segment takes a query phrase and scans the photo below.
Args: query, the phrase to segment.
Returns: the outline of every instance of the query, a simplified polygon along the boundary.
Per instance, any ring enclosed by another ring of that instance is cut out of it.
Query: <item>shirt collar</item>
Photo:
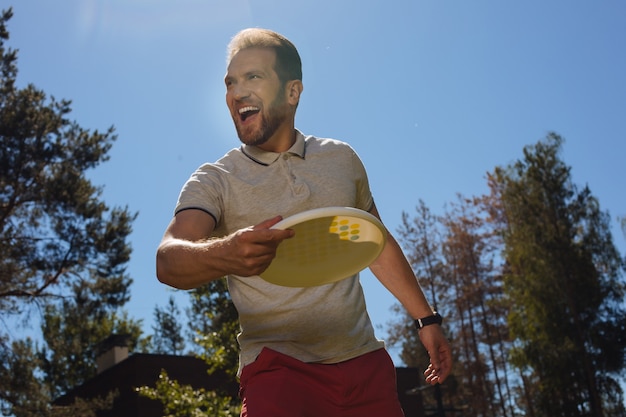
[[[305,143],[304,136],[300,131],[296,129],[296,138],[295,142],[290,149],[283,153],[269,152],[254,146],[243,144],[241,147],[242,152],[248,157],[254,161],[263,165],[267,165],[268,166],[272,164],[280,158],[281,154],[292,154],[304,158],[305,150]]]

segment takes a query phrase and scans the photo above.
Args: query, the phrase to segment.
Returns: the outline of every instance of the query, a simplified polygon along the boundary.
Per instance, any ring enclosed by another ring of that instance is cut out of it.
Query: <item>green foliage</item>
[[[239,349],[236,336],[239,332],[238,314],[228,292],[226,278],[213,281],[202,287],[196,289],[190,293],[192,301],[188,313],[190,318],[189,327],[195,344],[199,349],[199,356],[209,364],[211,372],[219,370],[230,376],[232,382],[236,380]]]
[[[217,372],[226,376],[225,384],[217,391],[196,390],[188,385],[181,385],[176,381],[169,378],[163,371],[155,388],[145,386],[138,389],[139,394],[160,401],[170,416],[225,416],[238,415],[240,404],[236,392],[231,389],[237,386],[238,346],[236,338],[239,328],[237,312],[229,295],[225,279],[219,279],[189,292],[191,303],[187,313],[189,320],[189,329],[194,353],[208,364],[208,373],[212,374]],[[176,310],[173,299],[170,299],[170,312]]]
[[[110,410],[116,397],[119,394],[116,392],[112,392],[102,397],[97,397],[87,401],[80,398],[76,399],[73,404],[65,406],[52,406],[50,413],[50,417],[97,417],[97,412],[103,410]]]
[[[145,387],[141,387],[137,389],[140,395],[144,396],[151,399],[160,401],[164,406],[164,417],[232,417],[240,415],[237,407],[232,406],[230,397],[219,396],[214,392],[205,390],[201,388],[196,390],[188,385],[181,385],[175,380],[171,380],[164,370],[160,374],[155,388]]]
[[[154,335],[152,340],[153,346],[153,350],[157,353],[169,354],[173,355],[180,354],[184,351],[185,345],[185,340],[182,334],[182,325],[180,322],[180,312],[175,302],[174,298],[170,296],[167,307],[162,308],[156,307],[154,312],[155,324],[153,327]]]
[[[41,368],[41,360],[36,353],[37,349],[31,339],[13,341],[12,348],[3,350],[1,359],[4,366],[0,368],[0,379],[6,388],[0,412],[4,415],[10,415],[18,417],[96,417],[96,411],[110,409],[117,394],[113,392],[103,397],[98,397],[88,400],[78,399],[71,405],[61,407],[50,405],[50,385],[43,383],[36,375]]]
[[[29,339],[13,341],[10,347],[4,347],[0,352],[0,358],[2,365],[0,369],[0,380],[5,391],[2,395],[1,409],[2,415],[14,415],[24,417],[37,417],[45,415],[50,398],[45,386],[41,386],[35,375],[36,370],[39,364],[39,360],[36,355],[33,341]]]
[[[48,306],[44,315],[44,324],[41,331],[46,345],[37,352],[41,362],[41,369],[44,373],[44,379],[50,387],[53,399],[96,375],[97,369],[95,360],[99,353],[99,344],[113,334],[129,334],[129,351],[140,351],[145,349],[145,340],[141,339],[141,327],[139,322],[129,319],[125,313],[119,315],[114,312],[99,317],[86,314],[81,305],[76,303],[72,300],[66,300],[58,307]]]
[[[626,413],[620,380],[626,366],[625,261],[613,245],[608,214],[600,211],[600,204],[587,187],[580,190],[571,182],[570,169],[559,157],[563,139],[551,133],[546,139],[524,149],[524,158],[504,168],[499,167],[487,176],[491,194],[457,201],[445,216],[434,218],[421,201],[413,220],[404,214],[399,236],[417,276],[427,293],[432,289],[446,319],[445,323],[457,358],[453,378],[445,384],[458,384],[458,393],[445,388],[444,400],[451,405],[468,407],[464,415],[623,417]],[[404,314],[390,339],[402,345],[402,358],[412,366],[415,362],[418,343]]]
[[[505,254],[509,272],[505,278],[505,286],[512,308],[509,318],[510,331],[516,342],[511,354],[512,363],[524,371],[533,384],[533,399],[538,415],[560,415],[567,416],[586,415],[601,416],[606,405],[602,398],[601,386],[614,385],[612,375],[618,375],[624,370],[626,343],[626,312],[623,307],[625,288],[623,277],[624,264],[612,242],[607,214],[600,211],[598,202],[587,187],[580,191],[571,183],[570,169],[558,158],[563,139],[552,133],[543,141],[524,150],[524,158],[507,169],[497,169],[495,175],[507,228],[503,233],[506,246]]]
[[[87,131],[65,117],[71,112],[69,101],[48,100],[43,92],[30,85],[23,89],[14,88],[14,78],[17,72],[15,51],[6,51],[2,41],[0,105],[0,230],[2,237],[0,241],[0,307],[5,311],[14,311],[21,308],[20,302],[32,302],[38,298],[60,295],[72,280],[84,273],[104,274],[110,280],[120,280],[121,265],[128,261],[130,249],[124,242],[130,231],[130,222],[136,217],[121,209],[110,210],[100,199],[101,189],[92,185],[84,173],[108,159],[108,152],[116,138],[111,127],[104,133]],[[10,11],[3,14],[0,33],[6,33],[5,23],[11,15]]]
[[[21,89],[16,87],[17,52],[5,46],[9,36],[7,24],[13,14],[10,9],[2,12],[0,20],[0,313],[5,317],[13,315],[31,324],[41,321],[32,315],[42,313],[42,345],[37,347],[30,339],[22,340],[11,336],[18,333],[8,329],[8,321],[0,330],[0,387],[0,403],[3,413],[20,417],[60,415],[71,416],[87,416],[110,403],[109,399],[80,400],[73,406],[60,411],[49,406],[51,399],[95,374],[95,346],[115,330],[131,334],[134,343],[139,344],[140,325],[119,312],[129,299],[131,279],[125,272],[132,251],[127,242],[136,215],[123,208],[110,208],[101,200],[102,188],[91,183],[85,174],[109,159],[108,153],[116,138],[112,127],[103,132],[90,131],[69,119],[71,101],[51,98],[31,84]]]

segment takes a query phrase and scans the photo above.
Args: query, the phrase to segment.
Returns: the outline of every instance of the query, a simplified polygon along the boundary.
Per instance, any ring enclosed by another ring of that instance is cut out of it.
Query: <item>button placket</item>
[[[306,194],[307,188],[305,184],[301,183],[296,175],[295,175],[293,167],[293,156],[287,153],[282,155],[282,159],[284,163],[284,168],[289,179],[289,183],[292,191],[294,195],[299,195]]]

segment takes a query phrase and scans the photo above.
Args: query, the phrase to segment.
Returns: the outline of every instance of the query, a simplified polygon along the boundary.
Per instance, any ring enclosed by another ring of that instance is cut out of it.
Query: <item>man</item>
[[[157,252],[157,275],[160,281],[177,288],[190,289],[227,275],[231,296],[239,314],[241,329],[238,339],[241,348],[239,369],[243,417],[313,416],[317,417],[352,416],[399,417],[403,415],[397,397],[394,366],[381,341],[376,338],[367,313],[358,274],[335,283],[309,288],[289,288],[270,284],[258,276],[270,265],[280,242],[293,237],[294,231],[270,229],[282,218],[308,209],[330,206],[348,206],[366,210],[378,217],[363,164],[348,144],[334,140],[305,136],[295,128],[295,114],[303,88],[300,57],[294,45],[281,35],[265,29],[246,29],[235,36],[229,45],[228,64],[226,76],[226,101],[242,144],[215,163],[202,165],[183,186],[175,211]],[[412,271],[397,242],[389,235],[385,248],[370,269],[416,320],[420,338],[430,355],[431,363],[425,372],[426,382],[433,384],[442,382],[451,370],[451,351],[439,325],[441,321],[428,304]]]

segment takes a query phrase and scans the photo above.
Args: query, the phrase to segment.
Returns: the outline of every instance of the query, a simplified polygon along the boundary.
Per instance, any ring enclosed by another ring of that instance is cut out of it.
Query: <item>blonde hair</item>
[[[276,54],[275,70],[281,81],[285,82],[291,80],[302,80],[302,65],[300,56],[294,44],[281,34],[267,29],[257,28],[249,28],[241,31],[232,38],[227,49],[227,62],[228,64],[239,51],[250,48],[269,48],[274,50]]]

